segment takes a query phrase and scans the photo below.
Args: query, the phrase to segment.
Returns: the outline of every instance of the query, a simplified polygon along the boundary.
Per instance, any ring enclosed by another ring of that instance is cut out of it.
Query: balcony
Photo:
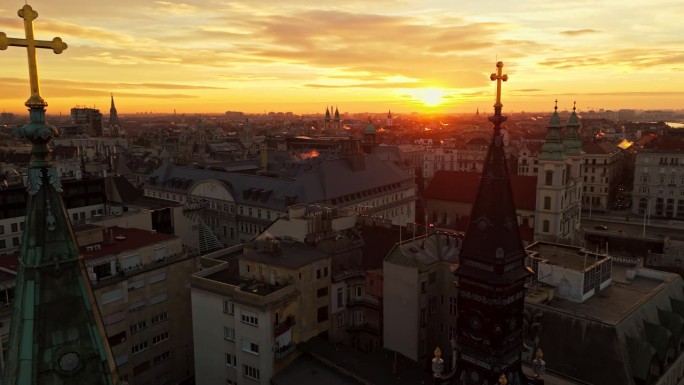
[[[276,347],[274,351],[274,355],[276,359],[281,359],[287,356],[296,350],[296,345],[294,342],[290,342],[288,345],[280,347]]]
[[[276,337],[286,332],[295,325],[295,319],[294,315],[290,315],[285,318],[284,322],[281,322],[274,324],[274,330],[273,328],[274,337]]]
[[[378,310],[380,309],[380,302],[378,299],[370,297],[363,297],[361,298],[352,298],[347,301],[346,306],[349,307],[365,307]]]

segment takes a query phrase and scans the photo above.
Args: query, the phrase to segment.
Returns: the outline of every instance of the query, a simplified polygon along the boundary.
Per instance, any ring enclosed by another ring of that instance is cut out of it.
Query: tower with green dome
[[[580,211],[581,181],[579,175],[579,170],[581,159],[581,144],[578,137],[572,137],[572,131],[577,132],[574,127],[568,128],[565,138],[561,135],[562,126],[556,99],[554,110],[549,123],[545,141],[540,150],[537,180],[537,193],[535,213],[535,239],[540,240],[568,244],[573,243],[580,225]]]
[[[373,119],[369,118],[369,124],[364,128],[363,141],[362,146],[364,154],[372,154],[377,144],[376,139],[376,127],[372,124],[372,120]]]

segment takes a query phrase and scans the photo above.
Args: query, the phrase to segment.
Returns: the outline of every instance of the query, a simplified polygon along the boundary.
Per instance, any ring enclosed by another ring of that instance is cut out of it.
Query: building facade
[[[677,219],[684,219],[684,155],[684,141],[678,138],[666,137],[658,137],[645,145],[642,149],[637,151],[634,172],[634,182],[632,194],[632,213],[641,215]]]

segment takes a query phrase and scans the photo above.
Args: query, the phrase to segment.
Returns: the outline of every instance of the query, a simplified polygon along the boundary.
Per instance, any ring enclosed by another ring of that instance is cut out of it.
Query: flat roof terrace
[[[632,280],[627,280],[627,272],[630,268],[613,264],[612,275],[612,283],[598,294],[593,296],[582,303],[575,302],[557,297],[543,305],[554,309],[561,310],[601,322],[616,325],[652,297],[663,291],[668,291],[677,277],[675,274],[657,271],[649,269],[644,269],[644,276],[639,271]]]
[[[589,250],[578,247],[544,242],[536,242],[526,248],[533,252],[532,257],[548,260],[551,264],[578,271],[583,271],[588,267],[609,257],[608,255],[592,252]]]

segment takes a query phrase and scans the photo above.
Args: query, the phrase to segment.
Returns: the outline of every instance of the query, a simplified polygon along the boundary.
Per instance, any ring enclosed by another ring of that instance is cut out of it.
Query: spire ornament
[[[491,81],[497,81],[497,91],[496,102],[493,106],[500,108],[503,106],[501,102],[501,82],[504,81],[504,82],[508,80],[508,74],[502,74],[502,69],[504,65],[500,60],[496,64],[497,69],[497,73],[492,73],[490,76]]]
[[[0,32],[0,50],[5,50],[8,46],[23,47],[27,48],[29,67],[29,72],[31,95],[24,105],[30,108],[35,108],[46,107],[47,103],[43,100],[40,93],[37,67],[36,52],[36,48],[52,49],[55,54],[60,54],[69,47],[65,44],[60,37],[56,37],[51,41],[34,40],[33,25],[33,21],[38,17],[38,13],[32,9],[30,5],[26,4],[23,8],[18,11],[18,16],[24,20],[25,38],[8,38],[5,33]]]

